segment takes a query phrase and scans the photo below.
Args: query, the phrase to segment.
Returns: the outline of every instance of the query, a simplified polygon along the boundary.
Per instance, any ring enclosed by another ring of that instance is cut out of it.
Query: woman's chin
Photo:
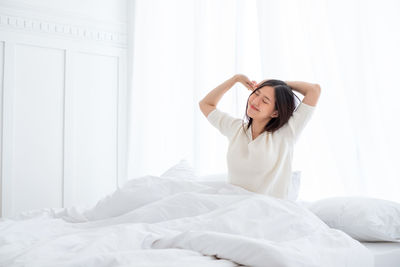
[[[247,111],[247,116],[251,118],[253,118],[254,114],[252,111],[248,110]]]

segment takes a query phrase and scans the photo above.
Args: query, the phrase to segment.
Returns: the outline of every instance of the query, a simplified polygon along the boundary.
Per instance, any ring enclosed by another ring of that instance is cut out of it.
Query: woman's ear
[[[278,117],[279,114],[277,110],[275,110],[271,115],[272,118],[274,118]]]

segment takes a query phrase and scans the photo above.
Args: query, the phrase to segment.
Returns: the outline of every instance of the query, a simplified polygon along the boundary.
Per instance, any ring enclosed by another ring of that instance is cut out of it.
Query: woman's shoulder
[[[226,112],[222,111],[217,108],[216,109],[210,112],[207,117],[208,121],[215,127],[224,135],[228,137],[229,139],[234,135],[235,135],[242,125],[243,124],[243,120],[235,117]]]
[[[273,142],[276,142],[288,144],[293,144],[293,137],[290,131],[288,123],[285,124],[277,130],[273,132],[269,132],[270,138]]]

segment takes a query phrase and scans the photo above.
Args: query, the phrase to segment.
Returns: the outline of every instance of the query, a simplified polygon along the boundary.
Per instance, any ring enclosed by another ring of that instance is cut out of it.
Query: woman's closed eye
[[[264,97],[263,101],[265,104],[269,104],[268,103],[265,99]],[[259,93],[257,92],[254,93],[258,96],[259,96]]]

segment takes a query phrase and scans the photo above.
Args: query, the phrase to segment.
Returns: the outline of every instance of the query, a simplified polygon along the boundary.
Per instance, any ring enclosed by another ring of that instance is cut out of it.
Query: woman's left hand
[[[251,81],[252,90],[253,92],[255,88],[256,89],[258,85],[256,81]]]

